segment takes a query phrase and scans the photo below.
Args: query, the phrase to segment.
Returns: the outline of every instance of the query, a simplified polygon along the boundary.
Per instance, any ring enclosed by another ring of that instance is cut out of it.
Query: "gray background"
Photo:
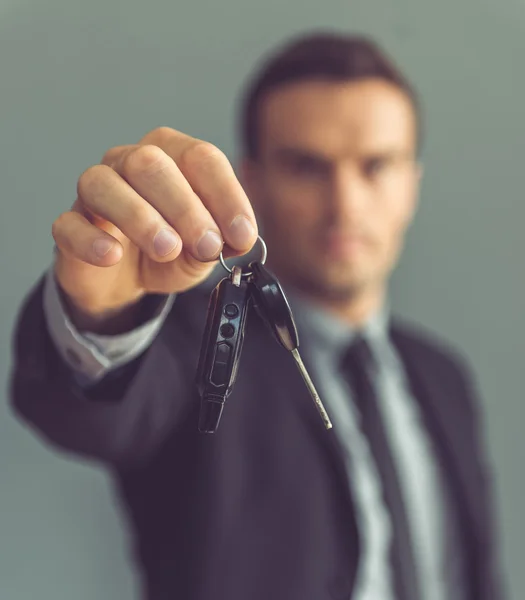
[[[440,331],[470,355],[485,402],[488,443],[498,485],[497,502],[503,533],[505,566],[514,598],[525,597],[523,491],[524,444],[520,436],[524,416],[522,379],[525,344],[523,251],[525,211],[522,194],[525,148],[523,57],[525,53],[525,6],[517,0],[390,0],[269,0],[257,2],[237,0],[120,2],[101,0],[80,3],[69,0],[0,0],[0,124],[1,220],[0,379],[5,383],[10,363],[10,336],[18,303],[51,260],[51,222],[73,202],[77,176],[113,145],[134,142],[154,126],[169,125],[218,144],[235,161],[234,116],[238,88],[261,53],[290,34],[316,26],[372,33],[388,48],[417,83],[426,105],[428,140],[425,152],[426,171],[421,209],[393,285],[393,305],[401,313]],[[127,560],[127,536],[105,474],[91,465],[80,463],[47,450],[13,419],[3,401],[0,412],[0,597],[4,600],[59,600],[128,599],[135,597],[134,576]]]

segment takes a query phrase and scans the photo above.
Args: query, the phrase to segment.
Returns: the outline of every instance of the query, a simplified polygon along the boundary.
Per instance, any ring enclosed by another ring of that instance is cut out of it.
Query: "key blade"
[[[313,400],[320,415],[323,420],[326,429],[328,430],[332,428],[332,424],[325,408],[302,360],[297,348],[292,350],[292,354]]]

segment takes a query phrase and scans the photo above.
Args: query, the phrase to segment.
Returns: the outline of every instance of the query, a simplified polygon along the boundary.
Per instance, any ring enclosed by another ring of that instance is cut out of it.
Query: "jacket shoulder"
[[[413,323],[399,317],[395,317],[392,321],[391,326],[391,335],[395,343],[418,354],[421,359],[426,359],[431,362],[453,370],[465,375],[470,371],[470,366],[464,352],[440,334],[422,325]]]
[[[431,374],[430,378],[433,385],[447,390],[447,399],[453,398],[455,407],[461,406],[466,410],[469,419],[479,418],[480,396],[477,379],[467,357],[454,345],[440,335],[422,326],[397,319],[391,323],[391,336],[394,344],[404,360],[406,366],[412,373],[416,371]]]

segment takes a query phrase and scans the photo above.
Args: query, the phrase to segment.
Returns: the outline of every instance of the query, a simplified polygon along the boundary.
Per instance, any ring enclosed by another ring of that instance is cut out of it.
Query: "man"
[[[79,178],[77,200],[53,225],[57,260],[24,302],[17,328],[11,392],[16,412],[56,447],[103,462],[111,471],[128,516],[147,599],[340,600],[496,600],[502,598],[491,496],[475,396],[465,361],[444,344],[391,318],[386,287],[416,209],[420,174],[418,159],[420,117],[415,92],[373,41],[340,35],[313,34],[293,41],[270,57],[249,86],[242,111],[242,188],[225,156],[216,147],[166,127],[149,132],[137,145],[115,147]],[[222,248],[229,257],[244,255],[257,241],[257,227],[252,204],[269,250],[269,265],[286,289],[297,320],[304,358],[334,425],[326,431],[289,353],[277,345],[256,314],[250,314],[238,378],[215,434],[198,433],[199,404],[194,379],[208,299],[198,285],[208,277]]]

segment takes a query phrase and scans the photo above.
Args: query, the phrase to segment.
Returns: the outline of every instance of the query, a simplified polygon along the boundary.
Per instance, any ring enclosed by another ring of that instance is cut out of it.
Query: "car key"
[[[299,345],[298,333],[288,301],[277,279],[257,260],[249,264],[251,272],[250,282],[252,286],[252,293],[256,310],[269,327],[277,341],[285,348],[291,352],[327,430],[333,427],[324,406],[302,360],[298,349]]]
[[[218,427],[226,400],[231,393],[237,374],[239,361],[243,343],[247,311],[250,298],[250,284],[242,276],[242,269],[236,266],[231,270],[231,274],[220,281],[213,291],[208,305],[207,320],[202,340],[197,373],[197,386],[201,399],[198,429],[203,433],[214,433]]]

